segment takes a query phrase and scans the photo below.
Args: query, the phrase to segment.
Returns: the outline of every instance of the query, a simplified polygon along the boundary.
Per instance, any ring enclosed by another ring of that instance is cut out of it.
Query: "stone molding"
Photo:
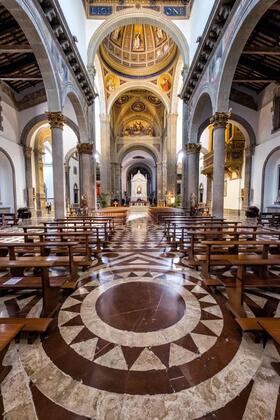
[[[77,150],[79,155],[84,154],[92,155],[93,153],[93,144],[91,143],[81,143],[77,145]]]
[[[188,143],[183,146],[185,146],[185,150],[187,154],[197,154],[199,153],[201,149],[201,145],[197,143]]]
[[[228,123],[229,118],[231,118],[231,113],[229,112],[215,112],[215,113],[210,119],[210,124],[213,124],[213,128],[215,129],[218,128],[226,128],[226,124]]]
[[[23,146],[23,148],[24,154],[26,158],[31,158],[32,154],[32,147],[27,146]]]
[[[63,126],[66,121],[64,115],[60,112],[46,112],[46,113],[49,123],[51,129],[55,128],[59,128],[63,129]]]

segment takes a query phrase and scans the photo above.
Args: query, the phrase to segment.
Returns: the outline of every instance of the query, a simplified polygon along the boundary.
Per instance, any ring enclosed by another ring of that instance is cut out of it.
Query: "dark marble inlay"
[[[109,289],[100,296],[96,303],[96,310],[100,318],[109,325],[118,329],[137,332],[148,332],[155,331],[169,327],[179,321],[185,313],[185,303],[183,299],[175,290],[170,287],[150,282],[136,282],[127,283],[115,286]]]

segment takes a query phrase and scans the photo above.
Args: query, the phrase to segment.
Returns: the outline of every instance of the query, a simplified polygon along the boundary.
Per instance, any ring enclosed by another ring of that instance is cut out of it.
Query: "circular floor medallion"
[[[96,311],[99,317],[107,324],[117,329],[138,332],[144,332],[155,331],[169,327],[179,321],[183,316],[186,308],[184,300],[178,292],[172,287],[154,283],[145,283],[137,281],[118,285],[109,289],[100,296],[96,303]]]

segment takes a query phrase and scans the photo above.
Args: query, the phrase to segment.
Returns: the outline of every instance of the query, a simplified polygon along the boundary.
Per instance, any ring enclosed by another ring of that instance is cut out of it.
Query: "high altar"
[[[147,200],[147,179],[138,169],[138,171],[131,179],[131,201],[134,202],[141,201],[139,200],[146,202]]]

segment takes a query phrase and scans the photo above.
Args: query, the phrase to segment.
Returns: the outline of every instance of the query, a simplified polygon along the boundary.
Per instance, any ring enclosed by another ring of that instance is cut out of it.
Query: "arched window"
[[[73,188],[74,194],[74,204],[78,204],[79,202],[79,189],[76,183],[75,183]]]

